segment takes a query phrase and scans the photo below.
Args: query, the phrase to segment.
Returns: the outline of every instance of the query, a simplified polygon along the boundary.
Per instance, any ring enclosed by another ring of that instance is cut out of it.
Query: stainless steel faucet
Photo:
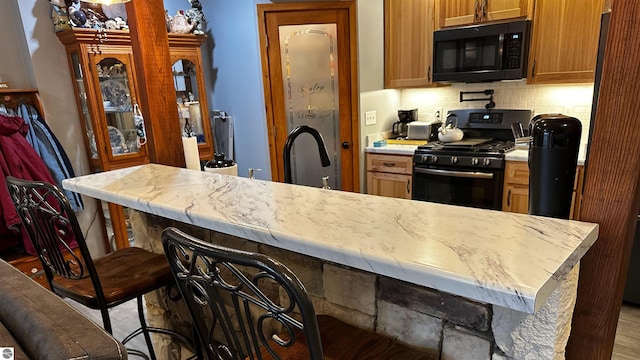
[[[296,138],[303,133],[308,133],[313,136],[317,143],[322,166],[323,167],[327,167],[331,165],[327,149],[321,134],[315,129],[307,125],[301,125],[292,130],[287,137],[284,147],[283,155],[284,165],[284,182],[291,184],[292,180],[291,159],[290,160],[292,146]]]

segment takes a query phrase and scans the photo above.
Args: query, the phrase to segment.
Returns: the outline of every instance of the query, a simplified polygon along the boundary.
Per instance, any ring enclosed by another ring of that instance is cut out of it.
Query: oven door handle
[[[425,174],[441,176],[448,176],[468,178],[488,179],[492,179],[495,175],[493,173],[475,172],[460,171],[456,171],[436,169],[429,169],[415,167],[414,172]]]

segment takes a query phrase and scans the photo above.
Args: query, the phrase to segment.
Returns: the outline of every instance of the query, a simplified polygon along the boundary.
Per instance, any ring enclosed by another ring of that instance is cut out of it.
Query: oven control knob
[[[438,157],[434,155],[434,156],[431,157],[432,164],[433,163],[439,162],[438,161]]]
[[[485,158],[483,161],[483,165],[485,166],[489,166],[491,164],[491,160],[489,158]]]
[[[472,158],[471,160],[471,164],[474,165],[478,165],[479,161],[479,159],[477,158]]]
[[[421,161],[419,162],[423,163],[427,163],[429,159],[430,158],[426,155],[422,155],[421,157]]]
[[[458,158],[456,156],[452,156],[450,160],[452,164],[454,164],[458,163]]]

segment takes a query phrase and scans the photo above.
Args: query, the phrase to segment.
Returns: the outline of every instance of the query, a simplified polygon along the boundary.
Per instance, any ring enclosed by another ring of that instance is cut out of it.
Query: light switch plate
[[[365,112],[365,125],[371,125],[376,124],[376,111],[369,111]]]

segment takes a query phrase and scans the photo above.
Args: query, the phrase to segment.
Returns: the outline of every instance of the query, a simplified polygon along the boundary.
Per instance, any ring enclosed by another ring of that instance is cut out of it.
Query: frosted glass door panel
[[[341,180],[340,161],[340,137],[339,102],[337,62],[336,24],[314,24],[310,25],[288,25],[279,27],[281,57],[288,132],[301,125],[307,125],[319,131],[324,139],[331,161],[331,166],[322,168],[317,145],[311,134],[302,134],[296,139],[292,152],[292,179],[294,184],[322,187],[322,176],[329,176],[329,185],[335,189],[340,189]]]

